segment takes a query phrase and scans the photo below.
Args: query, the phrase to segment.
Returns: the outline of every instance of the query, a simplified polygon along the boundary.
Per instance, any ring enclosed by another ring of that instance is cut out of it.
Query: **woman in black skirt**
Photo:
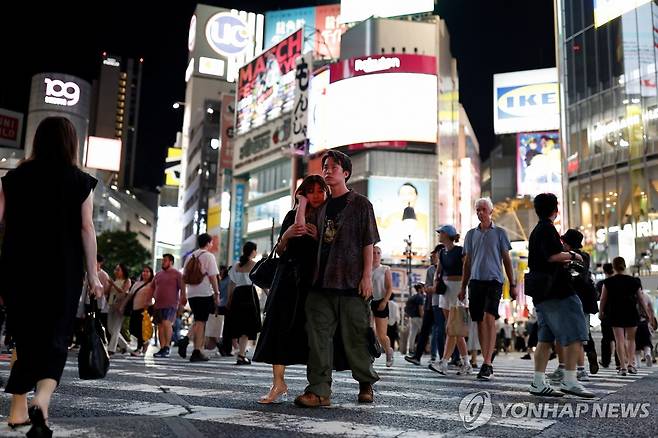
[[[281,256],[279,266],[266,305],[266,316],[254,356],[254,361],[273,364],[273,382],[268,394],[260,398],[259,403],[264,404],[274,403],[286,398],[288,389],[284,377],[286,365],[306,364],[308,357],[308,345],[305,327],[306,321],[304,307],[307,294],[312,281],[317,249],[317,230],[314,224],[314,216],[329,194],[329,190],[323,178],[318,175],[312,175],[305,178],[296,193],[296,208],[288,212],[283,222],[276,252]]]
[[[600,317],[603,321],[605,317],[613,329],[616,347],[616,351],[620,361],[620,367],[619,374],[624,376],[628,373],[637,375],[637,369],[634,363],[635,355],[635,336],[640,317],[637,306],[646,307],[641,297],[641,284],[640,279],[623,274],[626,268],[625,260],[621,257],[615,257],[612,262],[615,275],[604,280],[600,304]]]
[[[96,270],[96,236],[92,218],[93,204],[93,189],[98,181],[77,167],[78,141],[74,126],[68,119],[61,117],[49,117],[42,121],[35,133],[31,157],[2,177],[0,193],[0,220],[4,220],[5,232],[0,260],[1,294],[8,311],[7,326],[15,341],[17,358],[4,391],[13,394],[8,419],[10,428],[32,424],[28,437],[48,437],[53,435],[47,424],[49,403],[63,373],[86,268],[88,284],[98,299],[104,292]],[[46,243],[48,257],[51,263],[41,263],[36,271],[33,261],[44,246],[43,226],[45,219],[51,231]],[[36,387],[36,393],[28,409],[27,394]]]
[[[259,300],[249,274],[255,264],[253,260],[257,253],[257,247],[255,243],[248,241],[243,245],[243,251],[238,264],[231,269],[228,274],[230,278],[225,331],[231,339],[238,339],[239,349],[236,365],[250,365],[250,361],[246,356],[246,348],[249,340],[255,341],[261,329],[261,318]]]

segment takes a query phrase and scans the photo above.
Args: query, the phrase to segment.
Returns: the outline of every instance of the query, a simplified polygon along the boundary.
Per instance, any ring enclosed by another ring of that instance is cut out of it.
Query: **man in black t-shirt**
[[[318,213],[317,224],[319,244],[313,286],[306,300],[307,330],[309,346],[309,357],[307,367],[308,384],[304,393],[295,399],[295,404],[304,407],[330,406],[333,360],[333,343],[334,333],[340,333],[346,359],[353,376],[359,383],[358,402],[363,403],[373,403],[373,384],[380,379],[373,367],[373,360],[368,347],[368,330],[370,326],[370,311],[368,301],[372,296],[372,268],[373,246],[380,241],[372,205],[367,198],[348,189],[345,183],[351,175],[351,161],[345,154],[331,150],[322,157],[323,176],[331,190],[331,197]]]
[[[584,341],[588,341],[588,333],[581,303],[572,286],[570,276],[564,265],[573,260],[582,261],[582,257],[574,252],[565,252],[559,235],[552,222],[558,216],[558,203],[555,194],[544,193],[535,197],[534,205],[539,221],[530,235],[528,262],[530,273],[538,276],[545,275],[552,279],[552,284],[543,296],[534,298],[538,325],[538,344],[534,356],[535,373],[529,392],[534,395],[560,397],[565,393],[588,398],[594,397],[593,393],[586,390],[576,377],[576,363]],[[554,390],[546,380],[545,371],[553,342],[558,342],[564,347],[565,365],[564,378],[560,387],[561,392]]]

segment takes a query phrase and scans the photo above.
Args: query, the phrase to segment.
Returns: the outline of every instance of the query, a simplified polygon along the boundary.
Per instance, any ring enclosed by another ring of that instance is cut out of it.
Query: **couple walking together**
[[[358,402],[367,403],[374,401],[372,386],[379,378],[373,367],[373,359],[368,348],[368,330],[370,322],[370,312],[368,301],[372,295],[372,270],[373,246],[379,239],[373,208],[367,198],[348,189],[346,183],[351,175],[352,167],[349,157],[339,151],[331,151],[322,157],[323,178],[317,175],[307,176],[297,191],[297,205],[284,219],[277,247],[280,258],[278,270],[266,304],[266,316],[254,356],[255,361],[273,364],[273,384],[268,394],[260,399],[260,403],[273,403],[285,398],[288,390],[284,377],[285,365],[306,364],[308,384],[303,394],[295,398],[295,404],[302,407],[330,406],[332,375],[332,369],[350,369],[354,379],[359,382]]]

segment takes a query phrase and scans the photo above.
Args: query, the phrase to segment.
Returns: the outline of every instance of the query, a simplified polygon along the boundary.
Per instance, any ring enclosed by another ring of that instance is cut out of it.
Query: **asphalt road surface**
[[[347,372],[335,374],[332,407],[317,409],[305,409],[294,406],[291,400],[303,391],[306,382],[304,366],[289,367],[287,374],[290,396],[288,402],[263,407],[255,402],[268,390],[271,379],[271,368],[263,363],[236,367],[234,358],[213,357],[209,363],[193,364],[174,353],[170,358],[155,359],[151,356],[156,349],[152,347],[146,357],[113,356],[108,377],[98,381],[83,381],[77,378],[76,354],[71,352],[62,382],[53,399],[50,422],[56,436],[113,437],[297,437],[327,435],[351,437],[418,437],[441,436],[523,437],[530,436],[656,436],[658,427],[658,367],[641,366],[637,376],[618,377],[614,369],[603,369],[586,384],[597,396],[592,401],[568,397],[559,400],[534,397],[526,392],[533,374],[532,361],[520,360],[520,353],[500,354],[494,362],[495,377],[489,382],[476,382],[475,375],[458,377],[454,368],[446,378],[427,369],[427,355],[421,367],[408,363],[397,353],[393,367],[386,368],[381,358],[375,364],[382,380],[375,386],[375,404],[359,405],[356,401],[358,386]],[[3,393],[0,399],[0,436],[22,436],[28,430],[11,431],[6,424],[10,396]],[[0,356],[0,377],[7,379],[9,357]],[[489,409],[472,401],[474,392],[489,400]],[[549,372],[557,365],[555,359],[549,365]]]

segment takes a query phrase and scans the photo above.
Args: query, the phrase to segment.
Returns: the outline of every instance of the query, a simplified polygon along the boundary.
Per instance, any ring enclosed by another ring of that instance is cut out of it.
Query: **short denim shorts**
[[[538,328],[538,341],[549,343],[556,341],[562,346],[567,346],[574,342],[585,342],[589,340],[588,328],[580,299],[575,294],[562,299],[553,299],[541,302],[536,305]]]

